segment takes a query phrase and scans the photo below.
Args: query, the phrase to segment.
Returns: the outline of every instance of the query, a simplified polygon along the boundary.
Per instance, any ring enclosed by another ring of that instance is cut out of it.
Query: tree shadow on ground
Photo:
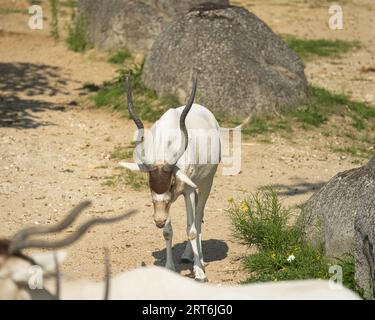
[[[55,105],[44,101],[34,100],[30,100],[20,99],[16,97],[11,98],[7,97],[6,98],[0,97],[0,127],[4,127],[24,129],[36,128],[42,126],[53,125],[53,123],[41,120],[37,114],[39,112],[43,112],[47,110],[45,109],[60,111],[65,111],[65,107],[60,105]]]
[[[284,184],[275,184],[271,186],[271,187],[275,189],[279,195],[286,196],[292,196],[305,194],[310,192],[314,192],[318,190],[324,186],[328,182],[320,182],[314,183],[306,182],[302,182],[288,185]]]
[[[202,245],[204,261],[208,263],[210,262],[222,260],[227,257],[228,250],[228,246],[225,241],[214,239],[207,240],[203,240]],[[177,272],[180,272],[184,270],[192,270],[192,263],[181,263],[180,259],[186,247],[187,241],[173,245],[173,258]],[[154,251],[152,254],[155,259],[154,265],[160,266],[164,266],[166,262],[166,248],[158,251]]]
[[[70,94],[66,90],[67,80],[61,75],[61,71],[58,67],[41,64],[21,63],[0,63],[0,127],[29,128],[35,128],[42,125],[49,125],[50,123],[40,120],[37,113],[43,112],[47,110],[65,111],[64,107],[53,103],[33,98],[35,96],[45,95],[51,97],[60,94],[66,95]],[[28,97],[26,98],[20,98],[19,94]]]

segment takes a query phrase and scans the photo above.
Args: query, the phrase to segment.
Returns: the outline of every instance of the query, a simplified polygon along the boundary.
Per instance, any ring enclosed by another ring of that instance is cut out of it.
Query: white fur
[[[201,240],[201,225],[204,213],[204,208],[211,189],[213,180],[220,158],[220,127],[213,114],[206,108],[198,104],[193,105],[185,120],[189,141],[187,149],[177,163],[177,169],[175,173],[177,181],[171,202],[175,201],[179,195],[184,194],[187,216],[187,235],[189,240],[182,258],[193,261],[195,277],[198,280],[205,281],[204,265]],[[174,109],[170,109],[153,125],[149,131],[145,131],[144,147],[146,163],[151,164],[170,162],[174,154],[178,153],[181,143],[181,135],[179,127],[180,116],[185,106]],[[170,217],[164,229],[167,251],[167,261],[166,266],[170,269],[174,270],[171,247],[173,232]],[[137,169],[140,165],[121,163],[119,164],[130,169]],[[198,189],[199,193],[194,190]]]
[[[329,281],[317,280],[291,281],[275,282],[241,285],[221,285],[197,282],[160,267],[144,267],[116,275],[111,278],[109,299],[118,300],[162,300],[166,299],[175,300],[257,300],[265,299],[270,300],[303,300],[307,299],[326,300],[356,300],[360,299],[353,291],[336,284],[330,284]],[[61,299],[82,299],[86,300],[97,299],[103,299],[104,283],[85,280],[62,280],[61,287]],[[48,299],[53,296],[54,288],[54,282],[47,283],[47,288],[44,292],[30,291],[30,299]]]

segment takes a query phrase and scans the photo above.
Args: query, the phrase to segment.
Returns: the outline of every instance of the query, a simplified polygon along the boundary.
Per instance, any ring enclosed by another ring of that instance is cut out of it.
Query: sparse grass
[[[305,102],[296,108],[284,111],[279,115],[258,116],[253,118],[247,126],[243,128],[243,133],[254,137],[259,136],[263,139],[273,133],[285,134],[290,136],[298,129],[320,132],[327,138],[344,137],[343,145],[332,147],[333,151],[352,155],[358,157],[370,157],[374,151],[372,147],[375,145],[375,106],[352,100],[344,95],[333,93],[325,89],[315,86],[310,85],[309,90],[309,96]],[[231,120],[221,118],[221,123],[229,126],[238,125],[241,121]]]
[[[110,187],[115,188],[125,189],[129,187],[136,191],[140,191],[145,189],[147,185],[147,180],[144,173],[138,172],[134,172],[130,170],[125,168],[120,168],[121,172],[119,174],[111,176],[105,178],[103,185]]]
[[[68,25],[68,36],[66,40],[69,49],[76,52],[83,52],[87,50],[90,46],[86,39],[87,29],[87,20],[85,16],[81,14],[77,16],[74,10],[73,11],[70,25]]]
[[[243,244],[257,247],[257,252],[245,258],[244,264],[249,272],[249,277],[245,282],[273,281],[305,279],[328,279],[333,276],[329,272],[329,266],[333,264],[341,265],[343,272],[343,284],[351,289],[355,290],[354,271],[354,264],[352,256],[348,256],[330,261],[324,257],[323,246],[315,247],[304,240],[303,226],[290,223],[291,210],[283,207],[275,191],[270,188],[263,188],[260,192],[253,194],[238,202],[231,199],[227,211],[230,218],[234,237]]]
[[[357,146],[353,145],[354,146],[336,147],[332,147],[332,151],[344,154],[349,154],[355,157],[357,157],[367,159],[371,157],[374,153],[374,149],[366,148],[361,146]]]
[[[320,7],[329,5],[331,2],[332,4],[331,0],[303,0],[300,2],[306,3],[308,4],[310,8],[318,8]],[[341,5],[347,4],[350,0],[341,0],[340,2],[340,6]]]
[[[108,83],[93,96],[92,99],[97,107],[109,107],[110,109],[122,112],[128,117],[126,101],[125,94],[126,96],[125,87],[125,76],[131,74],[132,76],[132,87],[134,104],[138,114],[142,120],[153,122],[157,120],[168,108],[180,106],[177,98],[173,96],[168,96],[158,97],[155,91],[147,88],[142,82],[141,78],[143,66],[133,69],[124,69],[118,70],[118,76],[113,81]]]
[[[131,54],[128,51],[124,50],[120,50],[118,51],[112,55],[110,57],[108,60],[109,63],[116,64],[122,64],[127,60],[131,58]]]
[[[132,159],[134,148],[133,146],[131,147],[117,146],[111,153],[110,155],[111,159],[118,160],[127,160]]]
[[[309,97],[303,104],[295,109],[283,112],[279,117],[274,116],[262,117],[258,117],[253,119],[249,126],[244,132],[253,135],[269,132],[274,132],[280,130],[291,130],[294,123],[300,124],[300,127],[307,129],[317,128],[323,125],[332,115],[347,116],[353,120],[352,125],[356,129],[361,130],[366,129],[368,125],[368,121],[375,119],[375,106],[368,105],[364,103],[353,101],[344,95],[333,93],[325,89],[315,86],[310,85],[309,90]]]
[[[0,8],[0,14],[28,14],[28,11],[24,9],[12,8]]]
[[[360,44],[355,41],[332,40],[322,39],[301,39],[291,35],[284,35],[283,37],[286,42],[290,48],[296,52],[304,61],[308,61],[314,58],[319,57],[323,57],[340,58],[344,54],[354,49],[360,48]]]
[[[105,178],[103,185],[117,189],[123,189],[130,188],[134,190],[139,191],[144,190],[147,186],[147,179],[145,174],[141,172],[134,171],[124,168],[119,168],[119,174],[113,175]],[[133,156],[134,149],[134,145],[130,146],[125,146],[119,145],[111,152],[110,157],[113,160],[131,160]]]
[[[57,41],[59,38],[59,20],[58,16],[59,6],[59,1],[57,0],[50,0],[51,12],[52,19],[51,20],[50,25],[51,29],[50,33],[53,38]]]
[[[60,5],[63,7],[74,8],[78,7],[78,2],[74,0],[67,0],[63,1],[60,1]]]

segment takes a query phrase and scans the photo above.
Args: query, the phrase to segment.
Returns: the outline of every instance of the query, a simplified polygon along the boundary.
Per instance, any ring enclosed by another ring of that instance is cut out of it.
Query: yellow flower
[[[249,208],[248,204],[244,201],[243,201],[240,206],[240,210],[244,213],[246,213],[249,209]]]
[[[273,253],[272,252],[271,257],[274,261],[276,257],[276,255],[277,254]]]
[[[293,250],[293,253],[297,253],[300,252],[300,247],[299,246],[295,246]]]

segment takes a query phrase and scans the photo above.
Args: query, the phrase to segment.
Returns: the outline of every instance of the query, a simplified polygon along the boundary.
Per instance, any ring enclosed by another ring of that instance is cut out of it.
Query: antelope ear
[[[121,167],[126,168],[132,171],[137,171],[148,172],[148,170],[146,166],[142,164],[126,162],[122,161],[117,164]]]
[[[198,188],[185,173],[184,173],[178,168],[175,173],[177,178],[181,181],[185,183],[193,188]]]
[[[43,277],[47,276],[52,273],[56,270],[54,254],[52,253],[40,253],[31,255],[31,257],[35,262],[38,266],[31,266],[27,268],[16,268],[12,275],[12,279],[15,283],[22,284],[27,284],[34,277],[39,275]],[[57,251],[56,254],[56,259],[59,266],[63,262],[66,257],[66,251]],[[34,267],[41,268],[39,269],[31,269]]]

